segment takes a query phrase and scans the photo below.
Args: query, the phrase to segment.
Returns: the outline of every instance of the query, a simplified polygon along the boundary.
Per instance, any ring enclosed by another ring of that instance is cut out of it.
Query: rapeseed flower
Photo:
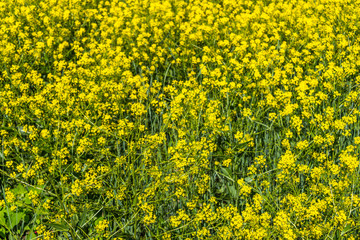
[[[0,4],[0,88],[1,138],[0,171],[5,180],[0,208],[8,207],[10,216],[25,215],[19,223],[2,232],[4,238],[15,237],[28,225],[45,239],[70,237],[95,239],[120,237],[125,238],[243,239],[354,238],[359,220],[358,172],[359,136],[359,86],[360,44],[358,28],[360,8],[352,1],[261,1],[168,0],[80,1],[76,0],[14,1],[3,0]],[[38,221],[26,222],[35,213]]]

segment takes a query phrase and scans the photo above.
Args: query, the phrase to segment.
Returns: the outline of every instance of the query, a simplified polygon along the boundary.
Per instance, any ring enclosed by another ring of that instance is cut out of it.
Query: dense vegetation
[[[360,145],[359,100],[360,68],[360,2],[349,0],[186,0],[113,0],[109,1],[87,0],[0,0],[0,172],[1,178],[0,201],[0,239],[265,239],[356,239],[360,234],[359,157]]]

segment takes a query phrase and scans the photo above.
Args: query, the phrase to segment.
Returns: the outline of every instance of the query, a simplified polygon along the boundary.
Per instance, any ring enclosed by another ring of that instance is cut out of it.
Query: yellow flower
[[[242,112],[243,116],[246,117],[253,115],[252,114],[252,113],[251,109],[247,108],[244,108]]]
[[[103,232],[107,227],[108,229],[109,223],[109,221],[107,220],[103,220],[99,221],[95,227],[96,232]]]
[[[309,146],[309,142],[306,140],[302,141],[301,141],[297,143],[296,147],[300,150],[302,150],[308,147]]]
[[[222,164],[223,166],[228,167],[230,166],[228,165],[230,165],[232,160],[230,159],[226,159],[228,160],[224,160]]]
[[[25,171],[24,165],[23,164],[19,164],[17,167],[17,171],[20,172],[20,173]]]

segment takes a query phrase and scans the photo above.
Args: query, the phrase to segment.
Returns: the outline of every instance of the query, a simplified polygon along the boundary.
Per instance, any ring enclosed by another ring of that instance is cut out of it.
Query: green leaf
[[[56,223],[47,223],[47,225],[53,228],[58,231],[65,231],[65,232],[69,231],[69,226],[65,223],[60,223],[62,224]]]
[[[32,202],[27,195],[24,199],[24,203],[27,204],[31,204]]]
[[[243,180],[245,180],[245,182],[249,183],[253,181],[253,178],[251,177],[247,177]]]
[[[5,228],[0,226],[0,239],[5,239],[6,235],[6,229]]]
[[[19,224],[20,221],[23,220],[26,215],[24,212],[10,212],[10,229],[12,229],[18,224]]]
[[[238,196],[238,194],[236,189],[234,185],[228,187],[233,198],[239,197]]]
[[[79,224],[81,227],[86,223],[87,219],[87,212],[85,211],[83,211],[80,218]]]
[[[342,236],[346,234],[350,231],[352,230],[351,225],[349,224],[347,224],[344,228],[341,233],[341,237]]]
[[[27,192],[27,191],[23,185],[19,184],[11,191],[15,194],[26,194]]]
[[[34,234],[33,230],[31,230],[29,235],[27,235],[27,239],[35,239],[37,237],[35,233]]]
[[[6,225],[5,212],[5,208],[1,211],[0,212],[0,226],[6,226],[7,224]]]
[[[138,201],[137,197],[138,196],[134,197],[132,204],[132,208],[133,207],[137,205],[137,199]]]
[[[230,168],[221,168],[222,171],[225,176],[231,179],[234,179],[232,177],[232,173]]]
[[[123,233],[119,232],[120,233],[117,233],[111,237],[118,238],[122,238],[130,240],[131,240],[135,238],[131,235],[127,233]]]

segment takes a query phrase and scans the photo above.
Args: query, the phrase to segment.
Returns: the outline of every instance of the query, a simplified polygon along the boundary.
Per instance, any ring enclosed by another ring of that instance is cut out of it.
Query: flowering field
[[[358,239],[360,232],[360,182],[359,178],[360,116],[360,2],[355,0],[152,0],[0,0],[0,227],[0,239],[20,240],[41,239],[180,239]]]

